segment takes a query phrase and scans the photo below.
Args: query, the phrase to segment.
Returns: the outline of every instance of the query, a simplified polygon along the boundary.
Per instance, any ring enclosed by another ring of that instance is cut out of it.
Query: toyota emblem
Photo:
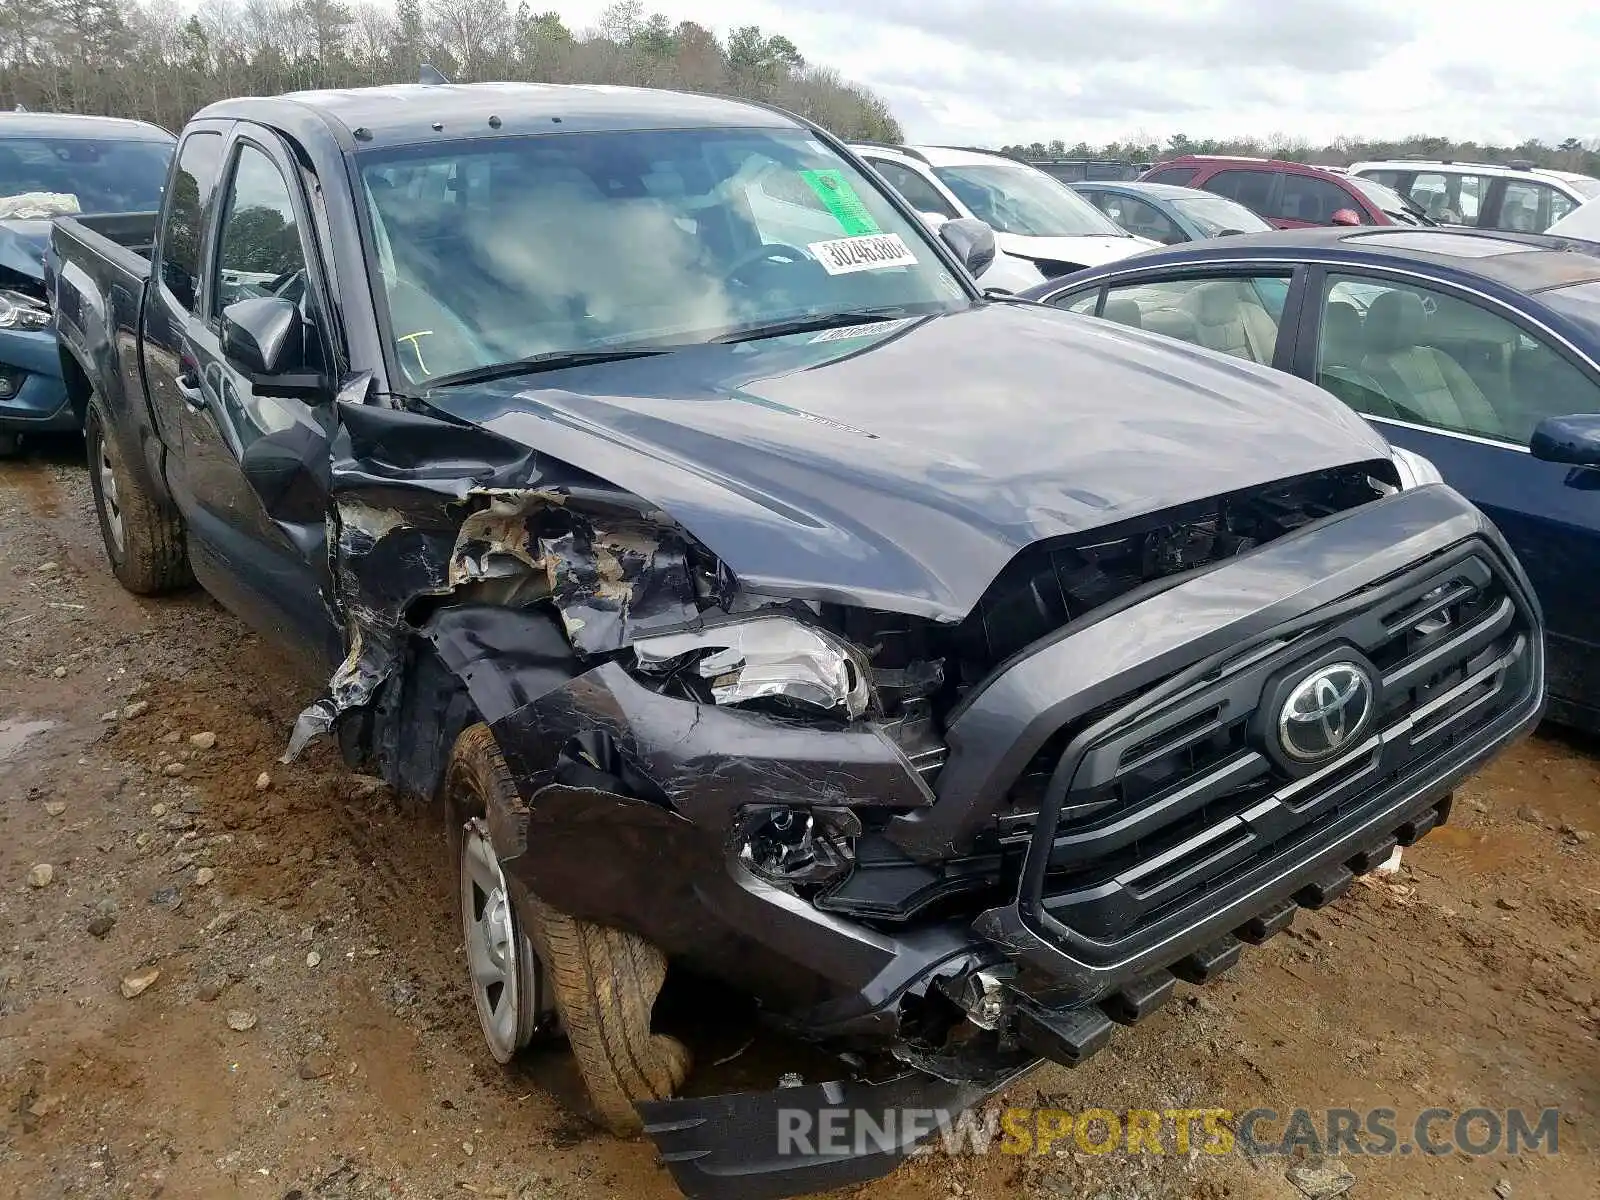
[[[1368,671],[1356,663],[1341,661],[1320,667],[1296,684],[1282,703],[1277,720],[1278,739],[1285,756],[1302,764],[1317,763],[1333,757],[1362,733],[1372,713],[1374,702],[1374,686]]]

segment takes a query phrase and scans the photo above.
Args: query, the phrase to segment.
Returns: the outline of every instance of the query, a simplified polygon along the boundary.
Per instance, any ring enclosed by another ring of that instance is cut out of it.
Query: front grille
[[[1532,670],[1532,625],[1487,550],[1475,546],[1375,587],[1335,609],[1338,615],[1321,624],[1271,637],[1157,700],[1129,696],[1116,706],[1126,719],[1111,718],[1086,744],[1079,741],[1096,719],[1080,723],[1053,742],[1057,772],[1046,793],[1062,792],[1050,827],[1041,826],[1038,777],[1021,780],[998,830],[1002,844],[1025,845],[1033,838],[1051,837],[1040,904],[1056,921],[1076,935],[1101,943],[1126,944],[1158,922],[1373,801],[1387,783],[1415,772],[1525,697]],[[1307,774],[1272,750],[1272,715],[1281,682],[1332,656],[1353,652],[1373,666],[1377,692],[1374,716],[1349,752]],[[1074,742],[1070,763],[1061,757],[1068,741]]]

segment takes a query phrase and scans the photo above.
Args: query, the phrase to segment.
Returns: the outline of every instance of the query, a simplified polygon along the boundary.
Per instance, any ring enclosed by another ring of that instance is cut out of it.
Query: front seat
[[[1243,295],[1244,283],[1230,281],[1208,283],[1198,288],[1194,300],[1197,343],[1203,347],[1262,364],[1271,364],[1277,332],[1272,320],[1258,302]]]
[[[1456,431],[1493,436],[1503,434],[1502,423],[1473,379],[1445,352],[1422,344],[1427,317],[1421,298],[1414,293],[1395,290],[1380,295],[1370,307],[1363,327],[1367,353],[1362,364],[1397,406],[1420,421]]]
[[[1119,324],[1137,329],[1143,329],[1143,318],[1142,311],[1137,301],[1125,296],[1106,299],[1102,313],[1102,318]]]
[[[1321,330],[1318,360],[1318,384],[1362,414],[1391,417],[1400,416],[1380,384],[1362,365],[1365,354],[1362,320],[1356,306],[1346,301],[1332,301],[1327,306]]]

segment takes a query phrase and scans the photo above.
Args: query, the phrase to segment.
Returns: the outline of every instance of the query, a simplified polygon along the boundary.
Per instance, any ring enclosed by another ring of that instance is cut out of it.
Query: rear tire
[[[92,398],[86,411],[85,434],[90,480],[104,545],[114,574],[124,587],[135,594],[153,596],[183,588],[194,582],[187,557],[181,518],[172,507],[155,496],[138,471],[129,467],[98,398]]]
[[[692,1059],[686,1046],[673,1037],[652,1032],[650,1025],[654,1002],[666,979],[666,958],[656,947],[634,934],[575,918],[530,896],[526,933],[538,955],[537,979],[528,979],[517,993],[524,997],[546,993],[554,1003],[587,1091],[601,1123],[617,1136],[634,1136],[643,1128],[634,1103],[670,1098],[688,1075]],[[492,804],[517,802],[516,786],[488,727],[481,723],[468,727],[457,740],[445,779],[453,850],[460,865],[464,835],[471,836],[470,822],[485,815]],[[474,993],[487,1041],[498,1059],[505,1040],[503,1030],[493,1027],[475,987]]]

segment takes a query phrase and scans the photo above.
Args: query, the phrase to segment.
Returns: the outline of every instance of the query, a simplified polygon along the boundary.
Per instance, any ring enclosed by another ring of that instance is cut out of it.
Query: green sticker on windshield
[[[857,236],[881,232],[880,228],[859,197],[838,169],[801,170],[800,175],[838,222],[846,236]]]

